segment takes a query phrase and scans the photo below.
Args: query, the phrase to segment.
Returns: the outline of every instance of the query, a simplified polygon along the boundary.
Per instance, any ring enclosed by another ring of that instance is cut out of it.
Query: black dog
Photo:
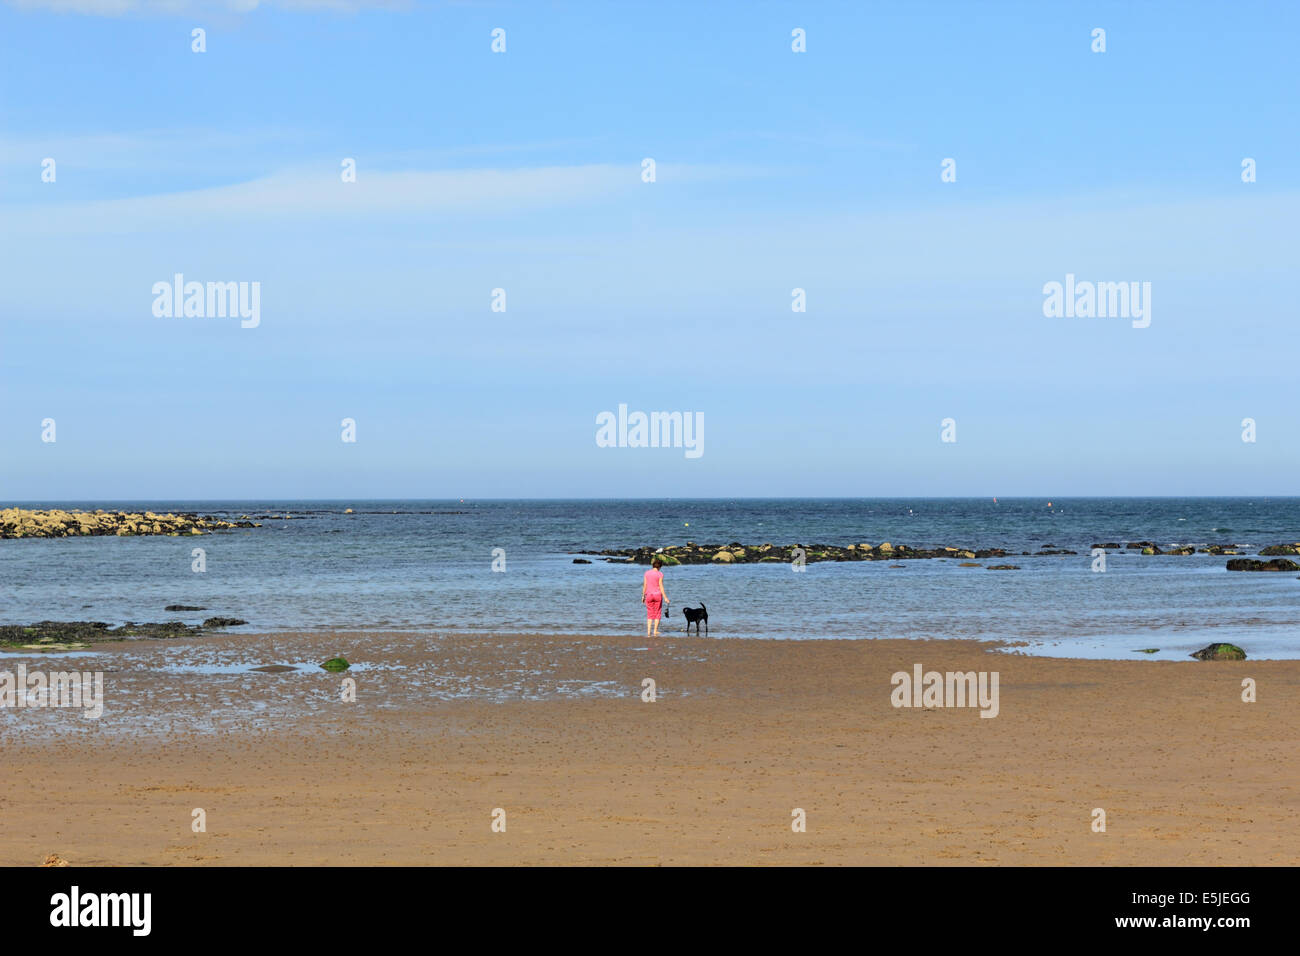
[[[685,618],[687,623],[686,628],[688,635],[691,623],[695,623],[697,636],[699,636],[699,626],[701,619],[704,623],[705,627],[705,633],[708,633],[708,614],[705,605],[701,602],[700,608],[696,609],[688,607],[682,608],[682,613]]]

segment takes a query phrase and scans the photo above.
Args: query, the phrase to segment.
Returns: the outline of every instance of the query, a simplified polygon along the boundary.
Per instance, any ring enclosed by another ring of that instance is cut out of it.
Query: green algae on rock
[[[179,621],[142,623],[127,622],[115,628],[105,622],[83,621],[66,622],[42,621],[29,626],[17,625],[0,625],[0,647],[28,649],[71,650],[83,648],[91,644],[130,639],[168,639],[201,635],[208,625],[192,626]]]
[[[1238,661],[1246,659],[1246,652],[1235,645],[1227,643],[1215,643],[1188,655],[1199,660],[1229,660]]]

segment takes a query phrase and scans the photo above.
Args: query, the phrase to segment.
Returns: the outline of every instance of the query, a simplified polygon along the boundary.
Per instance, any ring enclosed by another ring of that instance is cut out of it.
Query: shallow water
[[[634,501],[48,502],[23,505],[191,512],[229,517],[290,514],[290,520],[264,520],[261,528],[185,538],[98,538],[0,541],[0,620],[200,621],[213,615],[243,617],[246,632],[335,629],[634,634],[643,628],[639,567],[603,563],[572,565],[575,552],[685,542],[805,544],[903,543],[913,547],[1002,547],[1017,553],[1051,546],[1077,551],[1078,555],[983,560],[980,564],[1016,563],[1018,572],[962,567],[957,560],[811,564],[800,574],[785,565],[692,566],[665,569],[672,610],[664,628],[682,630],[681,606],[707,604],[712,638],[948,637],[1027,641],[1020,651],[1058,656],[1178,659],[1214,640],[1238,643],[1254,658],[1299,658],[1300,580],[1288,573],[1229,573],[1223,556],[1151,556],[1111,551],[1105,573],[1092,572],[1091,544],[1151,540],[1160,545],[1233,543],[1250,553],[1267,544],[1300,541],[1300,498],[1184,498],[1052,499],[982,499],[787,499]],[[204,605],[205,611],[169,613],[162,609],[172,603]],[[206,552],[206,572],[190,570],[196,546]],[[505,571],[492,571],[496,548],[504,549]],[[1146,646],[1161,648],[1159,656],[1132,653]]]

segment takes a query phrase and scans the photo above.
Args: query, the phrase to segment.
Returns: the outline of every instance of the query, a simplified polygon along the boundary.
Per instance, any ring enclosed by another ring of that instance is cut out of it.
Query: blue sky
[[[3,0],[0,24],[0,498],[1244,494],[1293,494],[1300,435],[1295,401],[1300,146],[1297,5],[1284,3],[245,3],[127,0]],[[702,413],[706,453],[688,460],[680,449],[597,448],[595,416],[618,407]],[[153,316],[151,287],[179,272],[191,280],[261,282],[261,323]],[[1152,325],[1135,330],[1125,318],[1044,318],[1042,286],[1065,278],[1152,283]],[[343,158],[356,158],[357,182],[340,181]],[[952,417],[958,441],[940,442],[940,420]],[[1244,417],[1257,420],[1257,442],[1240,441]],[[191,53],[192,28],[205,29],[207,52]],[[790,51],[793,28],[806,30],[807,53]],[[642,158],[656,159],[657,181],[641,182]],[[357,420],[357,442],[339,440],[345,417]],[[794,287],[806,289],[807,312],[790,311]],[[506,289],[507,311],[490,311],[492,289]],[[943,159],[956,160],[957,182],[940,182]],[[493,28],[506,30],[506,53],[490,51]],[[1244,157],[1257,161],[1257,182],[1241,182]],[[41,442],[44,418],[56,419],[57,442]],[[56,160],[56,182],[41,182],[44,158]],[[1091,51],[1095,27],[1106,29],[1106,52]]]

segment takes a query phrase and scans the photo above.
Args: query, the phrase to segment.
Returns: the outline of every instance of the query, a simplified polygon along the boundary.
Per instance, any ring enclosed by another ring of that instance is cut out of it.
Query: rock
[[[56,650],[78,649],[93,644],[130,638],[155,638],[161,639],[200,635],[201,627],[187,625],[179,621],[139,624],[128,622],[112,630],[107,623],[88,621],[64,622],[42,621],[29,626],[11,625],[0,625],[0,646],[20,647],[25,649]]]
[[[1206,548],[1202,549],[1202,553],[1206,553],[1218,555],[1223,554],[1236,554],[1241,553],[1231,544],[1208,544]]]
[[[75,536],[109,536],[203,534],[216,530],[257,527],[254,523],[246,521],[227,522],[210,516],[201,517],[195,514],[159,515],[152,513],[106,512],[99,510],[92,512],[55,510],[43,511],[15,508],[0,510],[0,538],[45,538]]]
[[[1005,564],[1001,565],[994,565],[988,566],[988,569],[993,570],[1019,570],[1020,567],[1014,565]]]
[[[173,604],[165,607],[164,610],[169,612],[188,611],[197,611],[206,610],[206,607],[178,604]]]
[[[1157,653],[1160,650],[1157,648],[1148,648],[1144,649],[1136,649],[1134,652],[1138,653],[1151,654]]]
[[[1282,544],[1265,547],[1258,553],[1262,556],[1295,555],[1300,555],[1300,544]]]
[[[1263,572],[1272,571],[1295,571],[1300,570],[1300,564],[1284,558],[1276,558],[1268,562],[1242,558],[1238,558],[1227,561],[1227,571],[1259,571]]]
[[[70,866],[69,862],[55,854],[49,854],[42,863],[41,867],[45,868],[64,867]]]
[[[982,567],[976,562],[962,562],[958,565],[961,567]]]
[[[1141,555],[1154,555],[1160,553],[1153,547],[1145,547],[1141,549]]]
[[[248,622],[246,620],[228,617],[212,617],[203,622],[202,627],[207,628],[213,628],[244,625]]]
[[[334,657],[322,663],[320,666],[330,672],[341,672],[349,669],[350,665],[348,661],[341,657]]]
[[[251,668],[253,671],[267,673],[281,673],[292,672],[297,669],[292,666],[275,664],[277,665],[268,665]]]
[[[630,563],[648,565],[657,557],[665,564],[700,565],[715,563],[763,563],[790,562],[801,555],[808,564],[823,561],[873,561],[959,558],[970,559],[1005,558],[1010,552],[1001,548],[987,548],[975,549],[950,546],[922,549],[886,542],[874,547],[868,543],[853,545],[839,545],[818,543],[774,546],[770,543],[751,545],[688,542],[685,546],[667,546],[655,549],[647,547],[596,550],[607,563]],[[1055,555],[1074,555],[1073,551],[1058,550],[1039,553]],[[571,556],[584,556],[592,551],[571,552]]]
[[[1226,643],[1215,643],[1188,655],[1199,660],[1246,660],[1246,654],[1242,649],[1234,645]]]
[[[589,564],[593,563],[589,560],[580,558],[576,558],[571,562],[574,564]]]

